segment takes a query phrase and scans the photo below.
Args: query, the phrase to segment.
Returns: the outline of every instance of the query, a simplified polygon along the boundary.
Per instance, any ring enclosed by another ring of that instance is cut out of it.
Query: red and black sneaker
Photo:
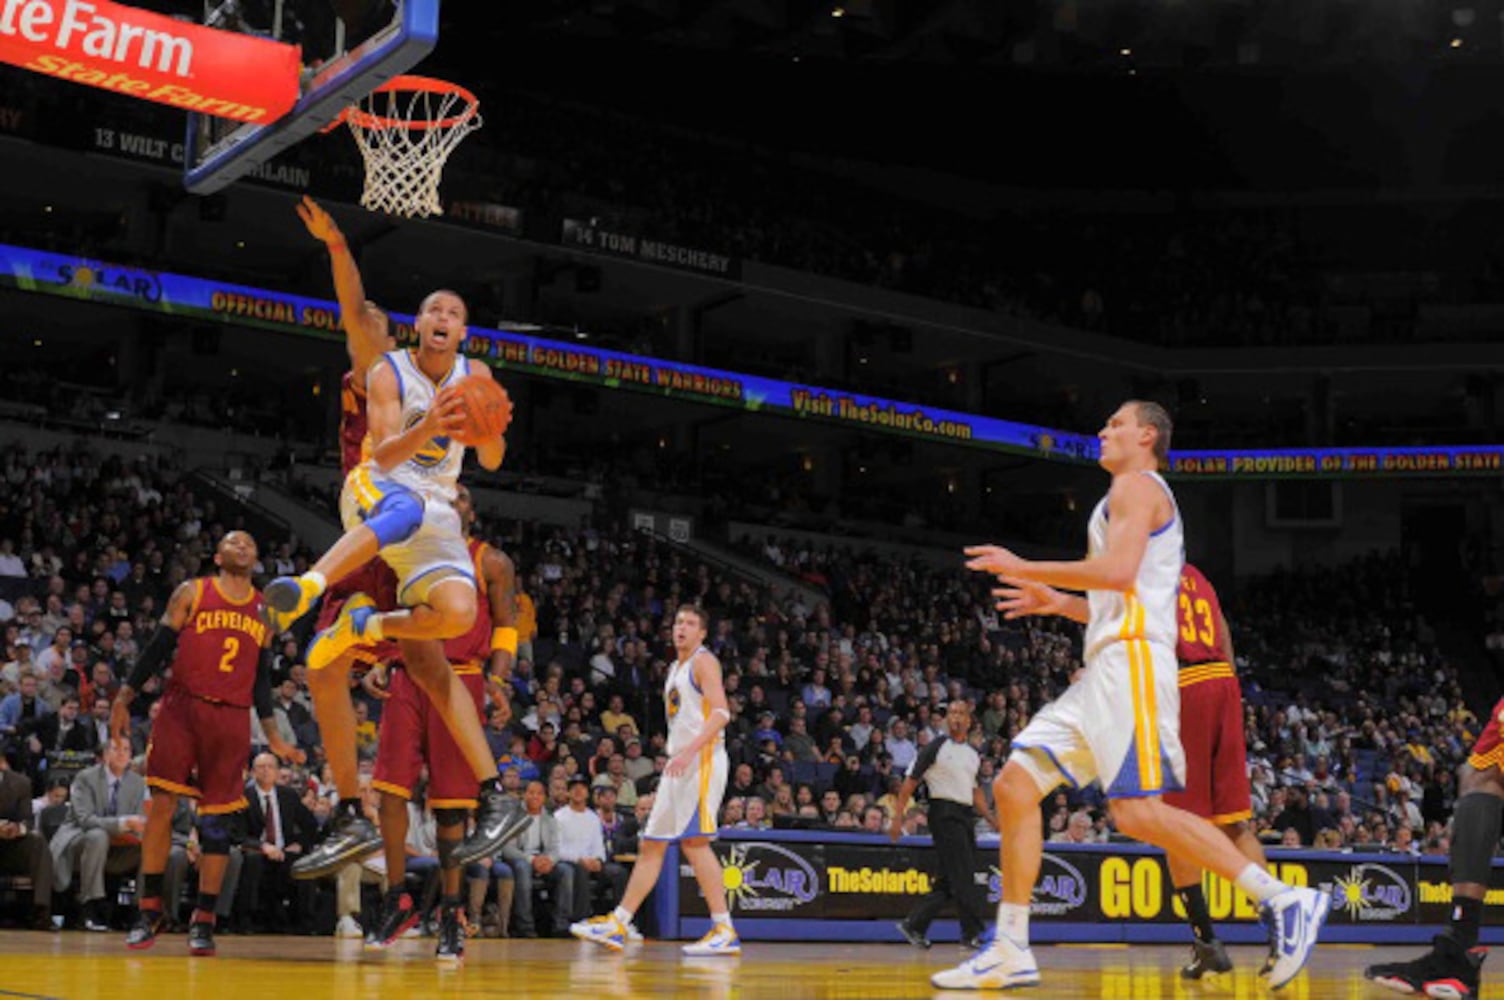
[[[367,933],[363,946],[369,950],[379,950],[387,948],[396,942],[408,931],[419,924],[420,916],[410,896],[406,892],[395,896],[389,893],[384,899],[382,912],[376,925]]]
[[[152,947],[158,934],[165,928],[165,919],[162,911],[147,909],[139,911],[135,922],[128,933],[126,941],[127,948],[133,950],[143,950]]]
[[[1481,967],[1487,955],[1487,949],[1482,947],[1466,949],[1452,936],[1444,933],[1434,936],[1432,950],[1410,962],[1381,964],[1365,968],[1365,977],[1379,985],[1402,994],[1419,995],[1438,1000],[1474,1000],[1478,995]]]
[[[216,955],[216,946],[214,938],[215,924],[202,920],[194,920],[190,925],[188,935],[188,947],[191,955],[208,957]]]

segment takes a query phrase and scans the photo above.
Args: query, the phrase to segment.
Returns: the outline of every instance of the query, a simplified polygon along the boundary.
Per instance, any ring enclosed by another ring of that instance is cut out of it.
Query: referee
[[[889,836],[896,842],[902,834],[903,819],[910,800],[922,780],[929,788],[928,821],[940,869],[930,891],[908,917],[896,925],[908,942],[923,948],[931,947],[925,932],[949,901],[954,901],[960,917],[962,943],[979,946],[985,922],[978,912],[971,891],[975,871],[974,822],[979,813],[996,829],[998,824],[977,782],[980,758],[967,741],[973,720],[970,703],[957,699],[950,702],[946,714],[948,738],[929,742],[910,766],[897,798]]]

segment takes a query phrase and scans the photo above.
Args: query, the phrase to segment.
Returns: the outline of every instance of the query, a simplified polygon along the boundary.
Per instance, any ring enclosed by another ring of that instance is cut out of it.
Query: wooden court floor
[[[673,996],[757,1000],[870,1000],[967,995],[932,990],[927,975],[965,957],[957,947],[941,945],[926,953],[901,945],[750,943],[740,958],[685,959],[671,943],[649,943],[618,955],[574,941],[472,941],[463,967],[445,971],[432,962],[432,940],[410,938],[388,953],[365,954],[357,941],[299,937],[224,937],[215,958],[190,959],[182,936],[164,938],[148,953],[126,952],[121,934],[0,932],[0,998],[175,1000],[183,996],[211,1000],[363,1000],[367,997],[520,997],[643,1000]],[[1186,997],[1244,1000],[1271,995],[1255,975],[1260,952],[1253,948],[1233,949],[1238,972],[1213,984],[1184,984],[1174,974],[1187,949],[1167,946],[1046,946],[1036,949],[1045,983],[1017,995],[1062,1000],[1117,998],[1128,1000]],[[1363,981],[1362,966],[1389,956],[1407,957],[1420,949],[1325,946],[1319,950],[1306,974],[1277,996],[1296,1000],[1373,1000],[1392,995]]]

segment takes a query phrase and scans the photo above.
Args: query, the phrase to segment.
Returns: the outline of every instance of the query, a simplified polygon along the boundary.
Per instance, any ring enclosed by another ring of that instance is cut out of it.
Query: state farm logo
[[[0,35],[18,37],[34,44],[51,44],[58,49],[123,65],[133,63],[140,68],[185,78],[192,76],[194,46],[189,38],[112,18],[87,0],[0,0]],[[109,3],[109,10],[124,13],[130,9]]]
[[[1033,915],[1058,917],[1067,915],[1085,904],[1087,896],[1087,880],[1078,868],[1058,855],[1046,852],[1042,857],[1040,876],[1033,893],[1030,910]],[[1001,874],[998,868],[991,866],[988,879],[988,903],[997,903],[1001,898]]]

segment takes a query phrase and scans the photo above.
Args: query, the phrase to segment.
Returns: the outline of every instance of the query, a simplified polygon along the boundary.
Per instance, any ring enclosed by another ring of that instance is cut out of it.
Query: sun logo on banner
[[[733,844],[724,862],[723,869],[723,883],[727,896],[729,907],[739,907],[745,898],[758,898],[758,890],[749,883],[762,862],[749,860],[749,847],[745,844]]]
[[[1413,895],[1406,879],[1388,867],[1376,864],[1366,863],[1353,866],[1348,876],[1335,878],[1334,896],[1339,907],[1347,912],[1349,917],[1364,921],[1390,921],[1410,913]]]
[[[1355,916],[1363,910],[1367,908],[1368,904],[1364,897],[1365,880],[1356,871],[1351,877],[1338,877],[1335,881],[1336,890],[1334,894],[1340,907],[1346,911],[1349,916]]]

